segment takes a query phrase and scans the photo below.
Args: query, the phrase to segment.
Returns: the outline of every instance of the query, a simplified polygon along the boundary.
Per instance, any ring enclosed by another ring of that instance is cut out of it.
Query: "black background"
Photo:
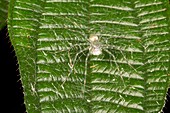
[[[0,32],[0,72],[1,70],[0,79],[1,80],[0,83],[1,83],[0,94],[2,94],[0,101],[0,112],[7,113],[25,113],[25,108],[23,96],[24,96],[22,85],[20,79],[19,68],[16,57],[15,52],[11,43],[9,39],[7,28],[8,27],[4,27]],[[166,102],[166,103],[163,109],[163,112],[166,113],[170,113],[170,112],[167,111],[170,111],[170,87],[167,93]]]
[[[23,90],[22,85],[20,79],[19,71],[18,67],[17,60],[14,49],[13,48],[9,39],[7,31],[7,27],[4,27],[0,32],[0,72],[1,70],[0,77],[0,92],[1,96],[0,103],[0,113],[24,113],[25,111],[25,107],[23,97]]]

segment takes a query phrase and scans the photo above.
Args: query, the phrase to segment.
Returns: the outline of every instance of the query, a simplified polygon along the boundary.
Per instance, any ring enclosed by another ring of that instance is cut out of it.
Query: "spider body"
[[[97,35],[90,35],[89,40],[90,44],[89,51],[91,55],[98,55],[102,54],[101,42],[100,44],[99,39]]]

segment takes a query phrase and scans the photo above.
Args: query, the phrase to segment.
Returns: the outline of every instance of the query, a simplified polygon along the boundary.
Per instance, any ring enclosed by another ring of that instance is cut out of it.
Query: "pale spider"
[[[89,44],[85,43],[87,44],[75,44],[70,47],[71,48],[75,47],[76,46],[80,46],[87,45],[89,46],[81,50],[77,53],[76,54],[73,60],[72,60],[69,55],[70,64],[69,62],[70,71],[67,76],[65,80],[61,85],[63,88],[63,86],[67,80],[68,77],[73,73],[74,67],[76,63],[76,59],[77,60],[79,55],[83,53],[84,54],[83,52],[88,51],[88,52],[85,59],[85,65],[84,80],[84,91],[85,89],[86,82],[87,72],[87,67],[89,55],[97,56],[102,55],[102,51],[107,53],[111,56],[113,61],[115,64],[118,71],[120,71],[119,68],[119,67],[116,61],[116,57],[113,55],[114,54],[107,49],[110,48],[116,48],[113,46],[111,46],[103,44],[100,42],[98,34],[92,34],[90,35],[88,40]],[[121,55],[122,53],[123,58],[127,60],[124,54],[120,49]],[[135,70],[135,69],[132,65],[128,63],[128,60],[127,62],[129,66]],[[124,82],[123,78],[124,77],[120,76],[122,80],[124,85],[125,85]]]

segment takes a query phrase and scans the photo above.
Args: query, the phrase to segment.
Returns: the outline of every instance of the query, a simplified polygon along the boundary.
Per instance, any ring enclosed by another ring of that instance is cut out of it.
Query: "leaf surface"
[[[0,30],[5,26],[7,18],[7,14],[8,10],[7,12],[9,0],[1,0],[0,3]]]
[[[156,0],[130,0],[91,0],[93,1],[82,0],[11,0],[8,25],[11,39],[16,51],[20,67],[21,79],[23,83],[25,96],[25,104],[29,113],[36,112],[45,112],[55,113],[70,112],[104,113],[108,112],[113,113],[153,113],[161,111],[164,104],[166,93],[169,83],[169,49],[170,45],[169,40],[169,10],[168,1]],[[101,51],[103,53],[99,55],[93,55],[95,51]],[[93,36],[91,40],[89,36]]]

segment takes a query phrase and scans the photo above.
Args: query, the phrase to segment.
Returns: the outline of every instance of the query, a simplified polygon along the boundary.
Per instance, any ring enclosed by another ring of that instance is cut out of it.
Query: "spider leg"
[[[136,72],[138,71],[128,62],[128,61],[124,54],[121,50],[119,50],[121,53],[123,57],[126,61],[129,66]]]
[[[117,64],[115,56],[108,50],[103,48],[103,50],[113,57],[113,59],[117,68],[118,72],[120,72],[118,64]],[[121,78],[124,85],[125,86],[126,86],[124,80],[122,76],[120,75]]]
[[[55,49],[55,53],[57,53],[69,51],[73,48],[75,47],[79,47],[80,49],[81,46],[85,46],[89,44],[85,43],[82,43],[80,44],[76,44],[72,45],[69,47],[65,49],[63,49],[56,51]]]
[[[120,52],[125,60],[126,60],[127,64],[137,73],[139,72],[130,64],[122,51],[115,46],[107,46],[107,49],[109,47],[110,48],[114,48],[116,50],[120,51]]]
[[[85,60],[85,70],[84,77],[85,75],[84,80],[83,95],[84,93],[84,92],[86,88],[85,84],[86,85],[87,72],[88,60],[88,59],[90,55],[89,51],[88,53]]]
[[[64,82],[63,80],[63,84],[62,82],[61,87],[63,87],[63,86],[69,77],[72,73],[74,69],[74,66],[76,62],[78,55],[82,53],[87,50],[88,50],[88,47],[86,47],[86,48],[78,52],[75,56],[73,62],[70,66],[70,70],[71,69],[66,78]],[[72,62],[72,60],[70,58],[69,60]]]

